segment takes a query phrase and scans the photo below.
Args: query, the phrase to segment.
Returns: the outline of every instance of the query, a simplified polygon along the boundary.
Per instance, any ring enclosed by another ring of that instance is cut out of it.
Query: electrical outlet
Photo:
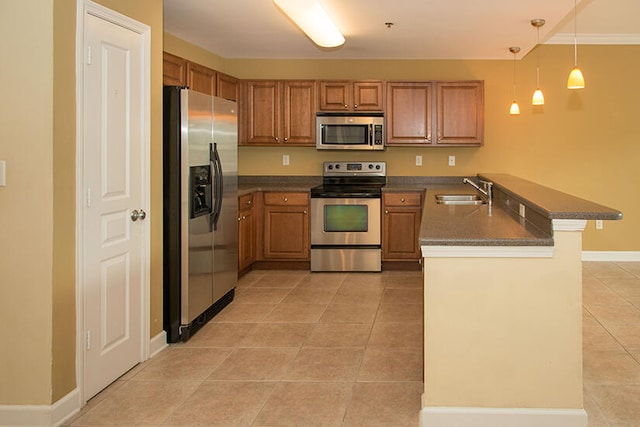
[[[0,186],[4,187],[5,185],[6,187],[6,161],[2,160],[1,162],[0,160]]]
[[[524,218],[525,218],[526,208],[524,207],[526,206],[521,203],[519,205],[519,215]]]
[[[597,230],[602,230],[603,228],[603,220],[596,220],[595,222],[595,226]]]
[[[451,155],[448,158],[448,165],[451,166],[455,166],[456,161],[455,156]]]
[[[422,166],[422,156],[420,155],[416,155],[415,158],[415,165],[418,166]]]
[[[289,165],[289,156],[288,154],[284,154],[282,157],[282,165],[286,165],[285,166]]]

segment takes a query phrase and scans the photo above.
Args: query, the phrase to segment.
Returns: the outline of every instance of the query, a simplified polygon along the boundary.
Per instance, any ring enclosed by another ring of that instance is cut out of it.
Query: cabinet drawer
[[[309,203],[309,194],[300,192],[293,193],[289,192],[264,192],[264,201],[265,205],[293,206],[307,206]]]
[[[406,206],[421,207],[421,193],[417,192],[413,192],[411,193],[388,193],[384,194],[384,206]]]
[[[253,197],[253,193],[252,193],[244,195],[240,196],[239,195],[238,206],[238,210],[240,211],[249,209],[253,207],[254,203]]]

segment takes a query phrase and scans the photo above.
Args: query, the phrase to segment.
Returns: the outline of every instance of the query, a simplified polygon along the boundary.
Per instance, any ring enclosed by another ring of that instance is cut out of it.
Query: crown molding
[[[583,45],[640,45],[640,34],[578,34],[577,38],[578,44]],[[546,40],[544,44],[574,44],[574,33],[559,33]]]

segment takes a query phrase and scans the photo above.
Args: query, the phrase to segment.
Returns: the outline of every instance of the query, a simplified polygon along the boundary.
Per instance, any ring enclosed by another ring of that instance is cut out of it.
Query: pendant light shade
[[[585,87],[585,81],[583,75],[581,71],[578,67],[574,67],[571,71],[568,78],[567,85],[567,89],[580,89]]]
[[[545,24],[545,19],[533,19],[530,24],[537,29],[537,41],[535,49],[536,49],[536,89],[532,97],[532,104],[537,106],[545,104],[544,96],[540,88],[539,79],[540,70],[539,63],[539,28]]]
[[[577,65],[577,0],[574,0],[574,66],[569,75],[567,83],[567,89],[580,89],[585,87],[585,81],[582,72]]]
[[[541,90],[542,89],[537,88],[534,92],[534,93],[532,97],[532,105],[544,105],[545,101],[544,100],[544,96]]]
[[[520,115],[520,109],[518,104],[516,100],[516,54],[520,51],[520,47],[510,47],[509,49],[512,54],[513,52],[513,99],[514,99],[510,107],[510,115]]]
[[[340,46],[345,43],[345,39],[323,8],[314,0],[273,0],[274,3],[318,46],[328,48]]]

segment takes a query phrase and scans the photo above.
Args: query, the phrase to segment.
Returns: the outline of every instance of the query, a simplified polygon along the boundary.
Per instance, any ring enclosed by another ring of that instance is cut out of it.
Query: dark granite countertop
[[[238,194],[242,195],[257,191],[283,191],[302,192],[309,191],[313,187],[322,184],[322,176],[238,176]]]
[[[504,193],[505,197],[512,197],[523,202],[529,209],[533,209],[549,219],[619,220],[624,215],[620,211],[583,199],[513,176],[505,174],[478,174],[481,179],[494,182],[494,188]]]
[[[435,202],[435,193],[477,194],[469,185],[461,185],[462,177],[389,177],[383,192],[426,191],[419,240],[420,245],[433,246],[553,246],[552,219],[596,220],[615,220],[623,218],[621,212],[514,176],[503,174],[478,174],[479,178],[494,182],[494,201],[492,205],[467,206],[463,205],[440,205]],[[239,176],[238,181],[239,195],[258,191],[307,191],[322,183],[322,176]],[[526,220],[518,215],[518,204],[524,204],[527,210]]]
[[[470,186],[457,185],[427,189],[419,238],[420,245],[437,246],[553,246],[553,236],[539,228],[510,211],[494,204],[472,205],[452,205],[436,204],[435,194],[477,194]]]
[[[459,205],[441,205],[436,203],[435,195],[440,193],[477,194],[469,185],[430,186],[426,192],[425,202],[419,238],[420,246],[553,246],[553,231],[552,220],[557,219],[582,220],[599,219],[607,220],[622,219],[622,212],[539,185],[523,179],[503,174],[478,174],[480,178],[494,183],[494,200],[492,205],[485,204],[477,206]],[[518,215],[518,204],[524,204],[526,209],[525,219]]]

